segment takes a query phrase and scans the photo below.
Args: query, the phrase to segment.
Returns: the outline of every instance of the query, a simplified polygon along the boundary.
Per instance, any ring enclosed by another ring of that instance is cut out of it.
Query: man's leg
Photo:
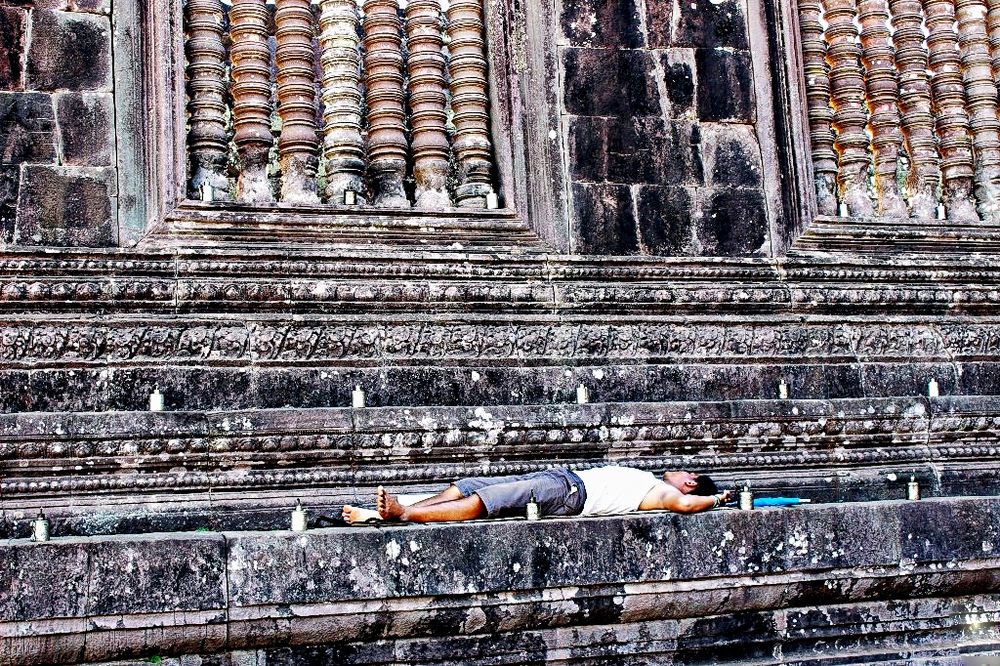
[[[461,497],[461,493],[453,486],[439,495],[411,506],[402,506],[396,497],[379,485],[376,497],[376,504],[379,515],[386,520],[398,520],[406,522],[440,522],[472,520],[486,516],[487,510],[479,495],[473,493],[467,497]],[[458,499],[431,502],[442,495],[448,494],[453,489],[459,495]]]
[[[381,515],[376,511],[350,505],[344,505],[342,509],[342,518],[348,524],[352,524],[368,522],[382,519]],[[460,490],[453,485],[449,485],[445,490],[431,497],[408,506],[411,508],[428,506],[461,499],[463,496]]]

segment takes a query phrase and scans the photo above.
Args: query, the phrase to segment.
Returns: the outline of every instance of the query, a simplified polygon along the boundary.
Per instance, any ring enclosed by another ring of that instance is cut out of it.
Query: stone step
[[[304,663],[503,663],[511,659],[699,663],[892,663],[934,654],[991,652],[1000,647],[996,625],[1000,572],[997,566],[999,498],[980,497],[852,503],[754,511],[719,510],[691,516],[663,513],[585,519],[499,520],[454,524],[319,529],[301,533],[275,531],[63,537],[38,545],[19,538],[0,542],[0,611],[0,652],[17,664],[68,664],[134,657],[233,654],[235,663],[299,664]],[[423,638],[447,635],[428,644]]]
[[[651,470],[692,469],[709,472],[728,488],[746,483],[762,494],[791,494],[823,502],[904,497],[910,476],[917,478],[926,496],[1000,492],[996,461],[1000,446],[1000,400],[992,396],[955,396],[932,399],[908,398],[528,405],[449,407],[284,409],[207,412],[23,413],[0,415],[0,500],[4,534],[23,534],[39,507],[48,510],[65,534],[147,531],[185,526],[227,528],[284,526],[297,497],[315,514],[336,520],[342,503],[371,504],[377,484],[408,493],[435,491],[459,477],[523,473],[554,465],[583,467],[616,462]]]

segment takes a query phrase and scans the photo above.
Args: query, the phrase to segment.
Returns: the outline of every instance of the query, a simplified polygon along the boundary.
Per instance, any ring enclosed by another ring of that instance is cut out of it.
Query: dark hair
[[[691,494],[706,496],[717,494],[718,490],[716,483],[707,475],[703,474],[699,474],[696,479],[697,484],[694,490],[692,490]]]

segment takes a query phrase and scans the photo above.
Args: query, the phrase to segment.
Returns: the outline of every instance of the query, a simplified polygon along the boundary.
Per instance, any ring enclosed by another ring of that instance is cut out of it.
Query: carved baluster
[[[828,25],[825,35],[828,45],[828,58],[831,64],[830,79],[834,108],[833,125],[837,133],[835,147],[839,155],[839,170],[838,177],[842,202],[846,204],[850,214],[856,216],[872,216],[874,211],[868,192],[869,140],[865,130],[867,123],[864,94],[865,90],[860,60],[861,49],[858,43],[858,30],[855,24],[857,11],[853,0],[822,0]]]
[[[409,100],[411,112],[411,143],[414,163],[413,170],[416,183],[416,205],[423,208],[443,208],[451,205],[447,189],[449,165],[449,145],[446,130],[445,59],[442,52],[441,13],[439,0],[410,0],[406,10],[409,83]]]
[[[986,19],[987,8],[982,0],[954,0],[959,32],[959,43],[966,102],[970,118],[975,156],[975,192],[978,211],[983,220],[993,223],[1000,222],[1000,125],[997,114],[997,87],[993,79],[990,58]]]
[[[799,0],[798,4],[802,50],[810,131],[810,139],[819,213],[823,215],[835,215],[837,211],[836,191],[837,155],[834,149],[834,136],[831,124],[833,110],[830,104],[830,86],[826,56],[826,44],[823,38],[823,27],[821,21],[822,9],[819,0]]]
[[[467,207],[485,207],[487,193],[491,193],[491,149],[489,135],[487,80],[487,66],[484,53],[484,26],[481,0],[453,0],[448,8],[449,64],[451,100],[455,130],[453,145],[458,166],[459,185],[456,191],[457,205]]]
[[[186,44],[188,105],[189,119],[188,146],[191,163],[190,186],[189,193],[193,198],[228,199],[229,182],[225,174],[227,164],[228,146],[225,123],[227,107],[225,98],[226,90],[225,48],[223,42],[224,11],[220,0],[188,0],[185,7],[185,16],[188,33]]]
[[[928,57],[923,30],[923,17],[920,0],[889,0],[893,32],[892,40],[896,48],[896,65],[899,76],[900,107],[902,112],[902,123],[909,159],[908,189],[911,213],[913,217],[933,220],[936,216],[937,197],[936,192],[940,177],[940,168],[934,132],[934,117],[932,113],[930,80],[927,73]]]
[[[1000,90],[1000,0],[987,0],[988,11],[987,16],[987,24],[991,63],[995,84]]]
[[[896,176],[898,155],[902,140],[898,102],[898,92],[893,49],[891,44],[888,23],[889,16],[886,0],[860,0],[858,6],[861,29],[862,58],[866,71],[866,90],[871,119],[872,144],[874,153],[874,181],[879,213],[886,216],[905,217],[909,214],[897,186]]]
[[[365,151],[361,133],[362,123],[359,38],[357,33],[359,22],[355,0],[322,0],[320,23],[321,64],[323,73],[324,135],[324,152],[326,159],[327,183],[326,194],[330,203],[341,204],[345,202],[345,192],[355,192],[355,203],[365,203],[363,179]]]
[[[949,220],[972,221],[979,219],[971,198],[973,179],[973,158],[969,133],[969,119],[964,104],[964,96],[957,35],[955,31],[955,11],[951,0],[922,0],[929,34],[927,39],[932,92],[942,169],[943,195]]]
[[[236,198],[245,203],[272,203],[274,198],[267,174],[268,155],[273,142],[271,118],[270,52],[268,46],[268,33],[269,13],[265,0],[234,0],[230,13],[232,47],[231,51],[233,86],[233,119],[240,169]]]
[[[315,178],[318,164],[318,139],[315,120],[316,104],[313,39],[314,35],[313,17],[309,0],[276,0],[275,20],[276,30],[276,54],[278,109],[282,124],[278,142],[282,179],[281,197],[283,201],[298,203],[318,203]]]
[[[374,204],[381,207],[410,207],[403,184],[406,169],[407,147],[405,124],[401,25],[397,10],[396,0],[365,0],[364,9],[365,82],[367,87],[369,172],[374,183]]]

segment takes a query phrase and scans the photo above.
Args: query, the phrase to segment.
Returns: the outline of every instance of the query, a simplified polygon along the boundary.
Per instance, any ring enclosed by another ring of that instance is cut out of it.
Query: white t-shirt
[[[586,501],[580,515],[615,515],[637,511],[643,499],[661,480],[652,473],[632,468],[616,466],[607,466],[576,472],[583,482],[586,492]]]

